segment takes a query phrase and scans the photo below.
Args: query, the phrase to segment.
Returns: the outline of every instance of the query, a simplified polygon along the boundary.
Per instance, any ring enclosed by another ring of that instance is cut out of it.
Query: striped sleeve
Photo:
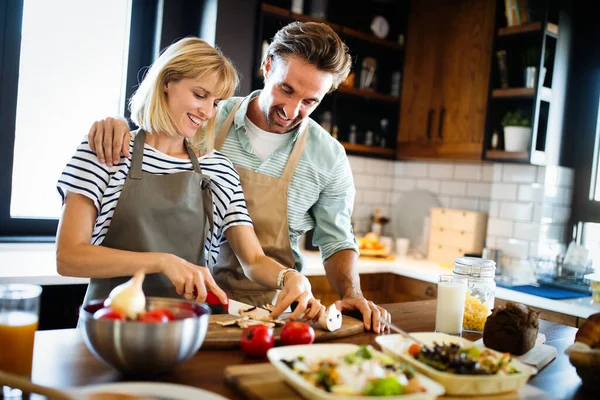
[[[310,209],[315,220],[315,227],[313,241],[320,249],[323,262],[340,250],[351,249],[358,253],[358,248],[355,237],[352,231],[351,218],[355,196],[355,189],[348,159],[344,155],[333,169],[330,183],[320,194],[317,203]]]
[[[80,194],[91,199],[99,213],[103,195],[109,183],[110,177],[110,170],[104,165],[100,164],[95,153],[90,148],[86,136],[73,156],[66,165],[57,183],[57,189],[64,203],[67,192],[71,192]]]
[[[242,225],[253,226],[252,221],[248,213],[244,196],[241,186],[239,184],[238,187],[233,193],[228,207],[223,219],[222,232],[224,233],[230,226]]]

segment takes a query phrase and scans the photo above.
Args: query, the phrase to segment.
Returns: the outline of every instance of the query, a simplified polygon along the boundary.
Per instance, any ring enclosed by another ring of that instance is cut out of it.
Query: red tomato
[[[176,318],[173,312],[172,313],[169,309],[163,308],[154,308],[151,312],[158,314],[163,315],[167,317],[169,321],[172,321],[176,319]]]
[[[137,321],[141,322],[152,323],[166,323],[176,318],[173,315],[169,310],[161,309],[154,309],[143,313],[138,316]]]
[[[260,324],[250,326],[244,329],[241,336],[241,349],[247,354],[253,357],[265,357],[268,350],[273,347],[275,342],[273,329],[265,325]]]
[[[116,310],[114,310],[109,307],[105,307],[98,310],[93,314],[93,318],[96,319],[103,319],[118,320],[122,321],[126,320],[126,316],[122,313]]]
[[[302,322],[287,322],[283,328],[280,334],[281,345],[292,345],[309,344],[313,343],[315,338],[315,334],[314,330],[310,324]]]

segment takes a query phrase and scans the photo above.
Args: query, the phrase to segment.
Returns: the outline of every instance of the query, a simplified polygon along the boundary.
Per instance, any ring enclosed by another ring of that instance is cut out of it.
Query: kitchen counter
[[[36,332],[33,360],[32,381],[38,384],[61,388],[103,384],[130,380],[98,360],[90,353],[78,331],[73,329]],[[241,364],[254,367],[258,371],[264,370],[266,360],[248,357],[239,349],[220,350],[202,349],[190,359],[183,362],[168,373],[160,377],[159,381],[188,385],[211,391],[233,399],[257,398],[257,392],[251,392],[251,388],[244,388],[242,394],[235,390],[235,383],[226,380],[227,372]],[[530,399],[586,399],[594,397],[583,392],[580,379],[564,351],[574,340],[577,329],[546,321],[540,321],[540,332],[545,335],[547,344],[557,349],[557,357],[528,381],[528,392],[536,394]],[[436,300],[405,303],[383,304],[392,316],[392,322],[408,332],[430,332],[434,330]],[[273,398],[300,399],[291,389],[282,393],[275,375],[270,374],[266,380],[259,374],[260,380],[254,378],[254,383],[269,386],[269,394],[260,398]],[[376,340],[378,335],[372,332],[364,333],[330,341],[325,343],[345,343],[373,345],[377,347]],[[465,333],[465,338],[473,341],[481,338],[479,334]],[[499,398],[515,398],[511,394]]]
[[[42,285],[62,285],[87,284],[90,279],[59,276],[56,271],[54,243],[0,244],[0,283],[34,283]],[[392,261],[360,258],[358,264],[359,274],[390,273],[436,284],[438,274],[453,272],[450,268],[443,268],[439,264],[426,260],[419,260],[411,258],[399,258]],[[496,292],[496,298],[506,300],[516,301],[534,307],[581,318],[586,318],[593,313],[600,312],[600,304],[592,303],[591,296],[577,299],[554,300],[517,292],[509,289],[497,287]],[[303,273],[309,276],[321,276],[325,274],[319,252],[313,251],[304,252],[306,263]]]

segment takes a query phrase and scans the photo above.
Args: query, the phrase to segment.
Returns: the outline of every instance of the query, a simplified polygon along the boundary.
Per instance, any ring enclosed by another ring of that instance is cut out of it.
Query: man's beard
[[[264,113],[266,119],[267,125],[271,131],[275,131],[277,133],[287,133],[297,128],[297,126],[301,123],[302,119],[299,115],[294,119],[291,122],[288,126],[284,126],[277,124],[276,120],[277,116],[275,115],[278,110],[283,116],[284,114],[283,109],[278,107],[272,107],[269,111]],[[280,132],[281,129],[285,129],[286,131]],[[278,128],[280,129],[273,129]]]

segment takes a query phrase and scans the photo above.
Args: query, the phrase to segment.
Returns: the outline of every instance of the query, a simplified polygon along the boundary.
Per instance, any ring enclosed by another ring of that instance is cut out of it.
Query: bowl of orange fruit
[[[379,237],[376,233],[372,232],[368,232],[364,237],[357,238],[357,242],[359,247],[359,252],[361,256],[374,257],[386,257],[390,255],[391,249],[380,242]]]

